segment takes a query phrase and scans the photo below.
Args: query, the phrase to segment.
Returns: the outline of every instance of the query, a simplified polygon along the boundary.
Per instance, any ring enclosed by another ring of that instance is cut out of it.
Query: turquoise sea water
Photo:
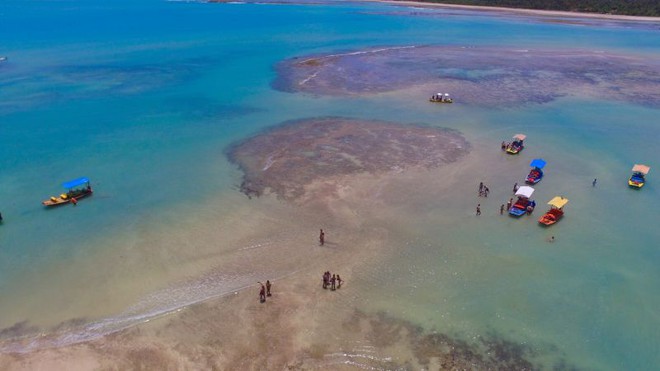
[[[582,368],[652,370],[658,359],[660,317],[658,228],[657,148],[654,139],[660,135],[658,108],[583,99],[563,99],[540,105],[491,109],[456,105],[445,111],[421,102],[410,102],[395,93],[354,98],[329,98],[282,93],[272,89],[273,66],[283,58],[387,46],[443,44],[590,49],[660,58],[660,36],[657,25],[602,23],[571,24],[551,23],[538,19],[469,12],[399,8],[381,4],[331,3],[324,5],[215,4],[155,1],[3,1],[0,6],[0,54],[9,58],[0,65],[0,209],[6,221],[0,226],[0,328],[50,329],[63,322],[95,323],[122,315],[130,317],[125,323],[240,287],[252,278],[238,278],[182,299],[154,294],[197,278],[195,273],[209,270],[198,258],[207,252],[195,222],[239,213],[248,201],[236,190],[241,174],[223,156],[227,145],[286,120],[317,116],[336,115],[403,122],[424,122],[461,130],[474,147],[471,165],[494,191],[491,200],[465,199],[459,188],[479,183],[474,174],[458,173],[453,191],[434,201],[413,199],[400,212],[413,219],[392,219],[402,251],[369,271],[364,284],[375,286],[359,300],[366,309],[385,310],[414,322],[466,336],[492,331],[556,351],[551,355]],[[552,230],[541,230],[531,221],[501,220],[495,211],[509,196],[509,188],[527,172],[526,163],[537,153],[549,161],[548,176],[537,191],[537,202],[564,193],[570,200],[566,219]],[[97,193],[74,209],[43,210],[40,201],[61,191],[59,183],[80,176],[91,177]],[[491,151],[516,131],[529,135],[527,152],[519,160]],[[653,166],[647,186],[637,193],[624,186],[631,166],[638,161]],[[161,241],[158,236],[169,229],[186,231],[178,241]],[[112,286],[122,275],[138,282],[129,291]],[[484,219],[472,219],[473,204],[482,200]],[[3,331],[3,340],[24,335],[18,331]],[[236,246],[247,248],[260,241],[239,241]],[[559,237],[553,246],[544,241],[551,233]],[[189,245],[190,256],[181,257],[179,248]],[[176,267],[194,262],[179,275]],[[112,298],[99,306],[100,296]]]

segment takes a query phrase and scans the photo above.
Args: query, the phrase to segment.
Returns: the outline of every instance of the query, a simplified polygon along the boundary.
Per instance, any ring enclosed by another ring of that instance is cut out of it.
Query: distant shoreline
[[[660,23],[660,17],[637,16],[608,14],[566,11],[550,10],[544,10],[521,8],[494,7],[486,6],[464,5],[436,3],[418,1],[402,0],[361,0],[368,2],[377,2],[405,6],[409,6],[435,8],[444,8],[485,11],[503,13],[514,13],[522,15],[547,16],[556,16],[578,18],[583,18],[609,20],[639,22]]]

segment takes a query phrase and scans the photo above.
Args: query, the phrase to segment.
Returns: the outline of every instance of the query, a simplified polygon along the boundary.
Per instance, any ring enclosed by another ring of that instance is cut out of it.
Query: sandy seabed
[[[299,168],[307,180],[301,194],[294,200],[278,201],[279,183],[268,184],[269,193],[246,201],[261,211],[269,209],[292,225],[295,234],[310,234],[309,242],[279,247],[279,251],[301,269],[293,274],[273,279],[273,295],[264,303],[259,302],[257,285],[206,301],[89,341],[62,346],[0,354],[0,370],[130,370],[134,369],[193,370],[363,369],[383,370],[448,369],[531,369],[534,352],[531,348],[487,334],[468,341],[454,336],[423,328],[418,325],[382,312],[359,309],[365,300],[363,280],[369,269],[388,257],[398,248],[396,232],[400,210],[392,211],[406,203],[409,189],[417,187],[420,194],[429,190],[440,193],[452,184],[455,171],[466,163],[458,159],[468,157],[467,144],[459,132],[421,126],[397,126],[391,123],[322,118],[288,123],[235,146],[248,174],[268,160],[269,148],[262,144],[269,139],[285,140],[293,129],[299,135],[320,130],[316,124],[334,122],[305,149],[329,150],[333,141],[348,137],[353,139],[352,147],[360,148],[360,141],[371,141],[371,151],[348,152],[349,163],[340,162],[334,173],[317,172],[311,162]],[[345,172],[345,165],[361,163],[361,156],[369,156],[388,146],[399,148],[399,152],[387,161],[399,164],[395,169],[386,166]],[[321,289],[321,274],[326,270],[340,273],[345,283],[338,290]],[[282,168],[272,165],[269,169],[287,172],[287,157],[299,166],[299,153],[283,151],[277,159]],[[441,142],[445,143],[432,158],[436,163],[416,162],[420,154]],[[316,237],[317,230],[309,231],[320,223],[326,230],[326,244],[319,247]],[[252,257],[252,264],[265,265],[272,256],[257,254]],[[262,225],[258,233],[276,233],[269,225]]]
[[[94,340],[62,347],[0,355],[0,370],[111,370],[156,369],[160,370],[205,369],[229,370],[328,369],[338,370],[359,369],[391,370],[396,369],[529,369],[533,366],[526,358],[534,354],[531,349],[493,337],[483,337],[472,343],[444,334],[425,330],[415,324],[380,313],[368,313],[355,308],[354,304],[361,299],[360,277],[366,266],[376,264],[380,258],[388,255],[388,240],[394,237],[389,229],[359,220],[379,220],[378,214],[383,213],[381,196],[374,196],[374,190],[393,181],[408,184],[419,180],[428,181],[443,173],[441,168],[432,171],[420,170],[380,176],[365,175],[339,178],[341,197],[317,195],[306,207],[324,215],[329,225],[326,244],[323,248],[313,242],[302,248],[318,250],[317,258],[307,262],[307,269],[289,277],[273,281],[273,294],[264,304],[258,301],[256,286],[183,309],[179,311]],[[321,289],[321,273],[325,268],[342,273],[345,284],[335,291]],[[323,190],[327,185],[310,184],[309,189]],[[302,220],[311,213],[304,212],[299,216]],[[346,223],[339,228],[340,220]]]

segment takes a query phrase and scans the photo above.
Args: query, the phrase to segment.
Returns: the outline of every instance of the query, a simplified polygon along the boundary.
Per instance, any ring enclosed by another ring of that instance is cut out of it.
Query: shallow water
[[[619,24],[550,24],[539,19],[438,10],[415,11],[378,4],[334,4],[326,6],[186,3],[145,0],[112,2],[88,1],[4,1],[0,54],[10,57],[0,65],[0,210],[6,220],[0,227],[0,324],[4,350],[19,350],[86,339],[207,298],[232,292],[263,278],[295,274],[319,253],[306,250],[318,227],[331,220],[330,237],[359,242],[360,231],[387,231],[377,259],[352,275],[360,295],[347,298],[339,307],[381,312],[467,339],[489,333],[539,349],[538,362],[547,365],[567,364],[596,369],[650,369],[657,363],[658,295],[656,209],[659,198],[652,168],[647,185],[639,192],[625,187],[630,168],[637,161],[655,167],[658,109],[628,103],[574,98],[514,107],[437,106],[426,103],[427,92],[408,90],[346,98],[282,93],[272,89],[276,63],[288,58],[389,46],[428,45],[482,45],[490,47],[581,48],[660,59],[660,35],[653,27]],[[351,205],[339,212],[346,226],[319,209],[300,210],[268,198],[250,200],[238,191],[242,173],[225,158],[226,146],[284,121],[318,116],[340,116],[424,124],[461,130],[474,148],[466,160],[440,172],[396,178],[373,190],[358,216],[348,217]],[[546,177],[538,186],[535,198],[540,205],[559,193],[570,199],[564,220],[549,229],[539,228],[535,221],[541,210],[520,220],[498,215],[499,205],[508,199],[513,182],[520,183],[533,157],[547,159]],[[76,206],[43,211],[39,201],[61,191],[59,183],[80,176],[91,177],[96,193]],[[504,156],[498,144],[519,131],[528,135],[527,148],[520,156]],[[30,346],[12,341],[42,331],[50,340]],[[478,181],[483,181],[493,190],[487,201],[476,196]],[[482,216],[473,216],[476,203],[482,203]],[[557,242],[545,242],[553,234]]]

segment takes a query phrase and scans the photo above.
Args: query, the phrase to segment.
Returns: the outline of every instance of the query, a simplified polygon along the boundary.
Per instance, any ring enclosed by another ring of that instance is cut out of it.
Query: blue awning
[[[546,161],[542,159],[534,159],[530,164],[531,167],[533,167],[541,169],[546,165]]]
[[[88,183],[89,183],[89,179],[85,177],[80,177],[82,178],[75,179],[68,182],[63,183],[62,185],[63,187],[68,189],[71,188]]]

